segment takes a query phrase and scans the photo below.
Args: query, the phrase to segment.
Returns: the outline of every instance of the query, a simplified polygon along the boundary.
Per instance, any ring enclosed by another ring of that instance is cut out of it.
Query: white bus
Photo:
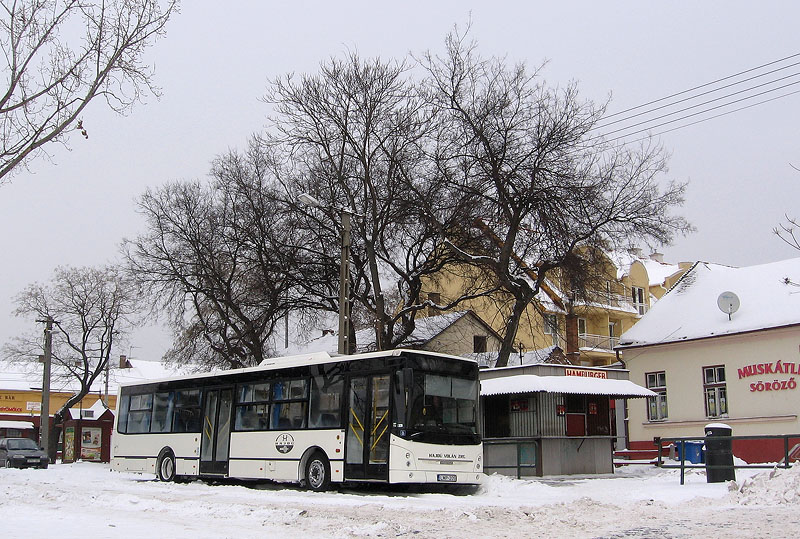
[[[312,490],[325,490],[333,483],[350,482],[479,484],[483,478],[481,438],[477,431],[478,367],[474,360],[423,351],[395,350],[337,357],[322,353],[266,360],[258,367],[120,385],[112,450],[113,470],[154,473],[163,481],[195,477],[257,479],[300,482]]]

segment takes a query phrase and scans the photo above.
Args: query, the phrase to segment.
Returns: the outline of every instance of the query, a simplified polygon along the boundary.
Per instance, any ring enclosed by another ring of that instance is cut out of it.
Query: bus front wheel
[[[307,488],[318,492],[327,490],[330,486],[331,479],[330,474],[330,466],[327,457],[322,453],[317,450],[309,459],[306,465],[306,484]]]
[[[159,456],[157,463],[157,474],[159,479],[164,482],[172,482],[175,478],[175,457],[171,450],[167,449],[164,449]]]

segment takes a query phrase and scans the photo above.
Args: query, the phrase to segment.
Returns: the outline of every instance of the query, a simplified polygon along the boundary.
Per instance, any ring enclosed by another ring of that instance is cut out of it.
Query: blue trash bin
[[[701,441],[685,441],[682,445],[680,442],[676,443],[679,460],[686,460],[693,464],[699,464],[704,462],[703,445],[705,444]],[[683,445],[685,449],[685,458],[681,451],[681,446]]]

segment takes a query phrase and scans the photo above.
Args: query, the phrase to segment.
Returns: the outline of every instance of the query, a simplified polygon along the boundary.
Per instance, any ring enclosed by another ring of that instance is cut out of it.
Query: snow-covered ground
[[[422,538],[509,537],[795,537],[800,536],[800,465],[788,470],[737,470],[737,483],[707,484],[703,470],[688,470],[684,487],[679,484],[679,470],[661,470],[647,466],[630,466],[610,475],[518,480],[492,475],[476,493],[458,494],[348,488],[326,493],[311,493],[294,486],[269,483],[250,484],[160,483],[149,476],[111,472],[106,464],[81,463],[52,465],[48,470],[0,469],[0,527],[5,537],[135,537],[151,539],[163,537],[191,538],[206,537],[386,537],[405,536]]]

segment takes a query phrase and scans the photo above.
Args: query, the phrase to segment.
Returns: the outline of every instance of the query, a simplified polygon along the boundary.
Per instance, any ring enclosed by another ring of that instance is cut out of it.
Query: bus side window
[[[130,408],[128,418],[127,433],[146,433],[150,431],[150,425],[153,397],[152,392],[147,394],[133,395],[130,400]]]
[[[272,428],[282,430],[296,428],[305,428],[307,406],[307,402],[283,402],[272,404]]]
[[[344,380],[342,376],[337,376],[332,379],[328,377],[320,376],[316,376],[312,378],[310,398],[310,409],[309,428],[320,428],[341,427],[341,401],[344,384]]]
[[[173,416],[173,421],[172,432],[199,432],[201,424],[200,419],[200,390],[191,390],[175,391],[175,408]]]
[[[127,433],[127,422],[128,414],[130,403],[130,395],[123,395],[121,399],[119,410],[119,416],[117,424],[117,431],[121,433]]]
[[[170,432],[172,427],[171,423],[174,407],[174,392],[161,392],[155,394],[154,404],[152,409],[151,432]]]

